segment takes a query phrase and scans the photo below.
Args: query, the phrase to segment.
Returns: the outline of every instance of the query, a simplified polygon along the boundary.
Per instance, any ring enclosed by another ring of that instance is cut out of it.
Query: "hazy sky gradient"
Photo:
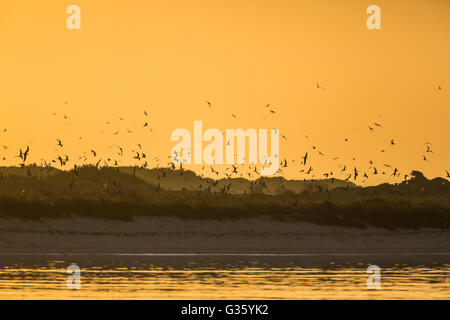
[[[1,143],[11,148],[2,152],[7,158],[1,165],[18,164],[18,147],[31,146],[31,161],[53,158],[58,154],[78,155],[93,148],[104,157],[118,144],[134,150],[139,142],[151,157],[158,156],[164,165],[175,143],[170,141],[170,133],[177,128],[188,128],[192,133],[194,120],[203,120],[204,128],[279,128],[288,141],[280,140],[281,158],[298,160],[308,150],[317,179],[326,171],[340,172],[339,165],[357,166],[362,175],[372,159],[381,172],[383,163],[388,163],[406,173],[416,168],[431,177],[443,176],[450,167],[450,95],[450,2],[445,0],[399,1],[289,1],[285,0],[251,1],[146,1],[142,0],[90,1],[24,1],[0,0],[0,128],[7,128],[7,133],[1,133]],[[71,4],[79,5],[82,13],[82,30],[69,31],[66,27],[66,7]],[[381,6],[382,30],[371,31],[366,28],[366,9],[371,3]],[[298,173],[301,165],[286,169],[286,177],[304,179],[305,175]],[[152,132],[142,126],[145,120],[143,109],[148,111]],[[375,122],[383,123],[383,127],[371,133],[367,127]],[[426,154],[425,141],[432,142],[433,154]],[[64,150],[57,150],[56,137],[64,142]],[[324,159],[310,148],[313,144],[325,155]],[[265,107],[269,102],[277,114],[271,115]],[[316,89],[317,80],[326,90]],[[391,138],[395,138],[396,146],[388,145]],[[381,182],[379,178],[370,179],[368,183]],[[208,108],[206,100],[212,101],[212,109]],[[421,160],[424,154],[430,161]],[[128,135],[126,127],[134,132]],[[310,136],[309,142],[302,134]]]

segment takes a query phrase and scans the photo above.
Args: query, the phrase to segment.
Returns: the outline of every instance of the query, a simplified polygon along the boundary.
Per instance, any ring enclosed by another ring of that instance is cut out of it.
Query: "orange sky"
[[[178,128],[193,130],[193,120],[202,120],[204,128],[278,128],[288,140],[280,139],[280,158],[297,161],[308,150],[316,179],[331,170],[341,179],[348,175],[337,175],[343,164],[367,173],[370,159],[382,171],[384,162],[398,168],[402,174],[418,169],[430,177],[443,176],[450,167],[450,110],[450,2],[446,0],[398,1],[308,1],[290,0],[164,1],[124,0],[24,1],[0,0],[0,128],[8,128],[0,143],[10,148],[0,154],[6,157],[0,165],[18,164],[18,149],[30,145],[30,162],[53,158],[58,154],[68,154],[74,159],[93,148],[104,158],[115,156],[114,144],[126,147],[128,152],[120,164],[133,164],[131,152],[139,142],[150,156],[160,156],[164,165],[175,143],[170,140],[171,131]],[[366,26],[366,8],[372,4],[380,5],[382,30],[369,31]],[[81,7],[81,30],[68,30],[66,9],[71,3]],[[302,166],[298,162],[284,171],[286,177],[303,179],[308,176],[298,172]],[[378,176],[364,182],[371,184],[390,179]],[[384,125],[371,133],[368,128],[374,121]],[[433,153],[425,153],[425,141],[432,142]],[[272,116],[264,106],[269,103],[277,113]],[[62,139],[64,146],[60,151],[56,145],[56,138]],[[324,158],[310,148],[313,144],[324,154]],[[148,119],[153,132],[143,126]],[[396,146],[388,145],[391,138],[395,138]],[[316,81],[326,88],[317,90]],[[208,108],[206,100],[212,101],[212,109]],[[150,115],[146,121],[144,108]],[[424,154],[430,161],[421,160]]]

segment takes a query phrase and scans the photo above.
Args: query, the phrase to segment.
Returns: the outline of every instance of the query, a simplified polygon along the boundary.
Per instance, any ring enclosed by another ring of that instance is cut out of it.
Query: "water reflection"
[[[425,265],[413,265],[403,264],[381,265],[381,290],[368,290],[366,285],[367,275],[366,270],[368,263],[358,262],[337,262],[331,261],[317,265],[303,265],[294,259],[277,260],[277,264],[262,257],[252,257],[246,260],[237,258],[231,261],[218,261],[212,257],[205,259],[171,256],[159,259],[136,257],[125,259],[104,259],[101,263],[95,259],[85,259],[79,265],[81,269],[81,290],[69,290],[66,286],[67,274],[66,269],[76,258],[54,259],[48,258],[38,263],[7,263],[0,267],[0,299],[200,299],[448,299],[450,290],[449,278],[450,264],[436,262]]]

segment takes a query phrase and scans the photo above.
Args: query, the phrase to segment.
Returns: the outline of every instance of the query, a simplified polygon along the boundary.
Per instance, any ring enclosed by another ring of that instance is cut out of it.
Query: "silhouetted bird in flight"
[[[397,177],[398,170],[399,169],[395,168],[393,174],[391,175],[395,177],[396,175]]]
[[[29,153],[29,151],[30,149],[28,145],[24,153],[23,154],[23,162],[26,162],[27,157]]]
[[[65,165],[64,159],[60,156],[59,157],[58,155],[57,160],[59,160],[61,167]]]
[[[56,139],[58,143],[57,145],[61,147],[63,147],[63,145],[61,141],[62,140]]]
[[[215,171],[213,167],[211,166],[210,165],[211,172],[215,173],[217,175],[220,173],[216,171]]]
[[[308,153],[306,152],[304,157],[302,157],[303,161],[303,165],[307,165],[306,164],[308,157]]]
[[[354,180],[356,180],[358,175],[358,171],[356,167],[354,169]]]
[[[29,146],[27,146],[27,148],[24,153],[21,148],[20,150],[19,148],[20,153],[19,151],[19,156],[17,156],[23,160],[23,162],[24,164],[26,160],[29,152]]]
[[[318,88],[323,89],[327,89],[325,88],[321,86],[320,86],[318,82],[316,82],[316,88],[320,89]]]

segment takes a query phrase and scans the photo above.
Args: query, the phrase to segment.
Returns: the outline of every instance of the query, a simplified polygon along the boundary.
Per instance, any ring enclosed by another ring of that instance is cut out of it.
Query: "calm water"
[[[136,255],[96,255],[92,256],[78,255],[58,255],[2,257],[0,268],[0,299],[214,299],[450,299],[450,266],[447,262],[448,256],[428,256],[424,264],[401,263],[403,259],[398,255],[390,262],[375,255],[326,255]],[[367,290],[366,282],[369,275],[366,271],[367,266],[377,262],[381,269],[381,290]],[[77,263],[81,269],[81,288],[77,290],[69,290],[66,286],[67,275],[66,268],[72,263]]]

